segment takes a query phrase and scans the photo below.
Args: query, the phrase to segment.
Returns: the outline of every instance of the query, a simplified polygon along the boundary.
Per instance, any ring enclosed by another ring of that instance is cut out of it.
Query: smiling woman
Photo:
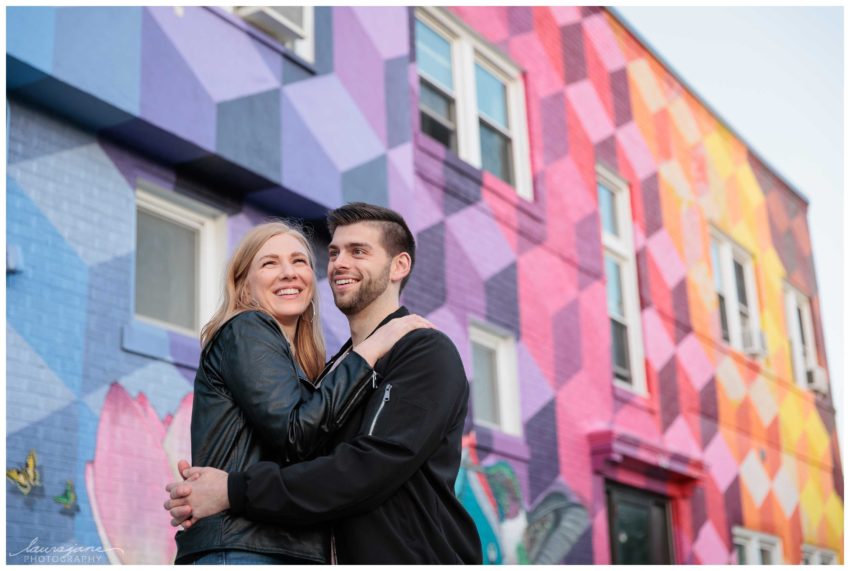
[[[315,279],[308,247],[304,241],[290,233],[275,235],[266,241],[251,261],[250,270],[246,281],[247,289],[251,304],[264,308],[278,321],[288,339],[295,339],[296,329],[303,314],[312,306],[311,313],[305,316],[305,321],[312,324],[317,315],[318,302],[316,298]]]

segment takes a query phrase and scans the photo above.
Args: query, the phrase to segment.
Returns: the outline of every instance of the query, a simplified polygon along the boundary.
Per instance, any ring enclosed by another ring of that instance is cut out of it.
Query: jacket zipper
[[[367,389],[371,383],[373,389],[377,387],[377,372],[373,369],[371,374],[370,383],[362,385],[358,391],[349,399],[347,405],[340,413],[336,425],[339,426],[343,423],[347,416],[349,411],[353,408],[353,403],[358,400],[359,395]]]
[[[385,405],[390,399],[390,392],[392,388],[392,384],[387,384],[382,401],[373,419],[368,435],[372,435],[378,418],[382,411]]]

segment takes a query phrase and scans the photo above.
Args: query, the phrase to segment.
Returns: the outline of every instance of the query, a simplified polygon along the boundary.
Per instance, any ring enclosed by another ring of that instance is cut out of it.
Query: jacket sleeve
[[[278,523],[307,525],[365,512],[377,507],[403,485],[446,439],[449,430],[465,417],[468,387],[462,364],[453,343],[444,334],[431,330],[417,330],[406,335],[392,351],[383,373],[386,384],[372,398],[385,398],[386,387],[390,385],[389,401],[383,401],[384,408],[366,419],[363,432],[352,440],[338,445],[329,455],[283,468],[271,462],[259,462],[244,472],[231,473],[227,481],[231,512],[254,520]]]
[[[218,342],[222,343],[221,378],[250,424],[273,449],[279,450],[286,463],[309,458],[345,420],[352,409],[360,403],[376,384],[375,372],[359,354],[352,352],[316,387],[310,385],[312,393],[304,400],[300,381],[288,345],[273,320],[257,311],[236,318],[227,325]]]

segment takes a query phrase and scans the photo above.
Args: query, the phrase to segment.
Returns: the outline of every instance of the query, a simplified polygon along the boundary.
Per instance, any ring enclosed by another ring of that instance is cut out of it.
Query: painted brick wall
[[[105,9],[19,8],[10,9],[9,72],[11,126],[7,181],[7,242],[23,251],[23,271],[7,275],[7,446],[9,467],[22,465],[30,449],[36,449],[42,481],[28,496],[7,481],[7,543],[12,554],[38,536],[41,544],[121,547],[90,562],[170,562],[174,536],[161,509],[163,483],[173,478],[174,461],[186,455],[197,342],[133,320],[134,191],[141,180],[173,192],[202,194],[228,212],[228,246],[269,213],[315,217],[346,200],[367,199],[394,207],[406,217],[420,244],[416,270],[402,301],[428,317],[454,340],[470,372],[469,323],[486,321],[516,335],[522,437],[515,437],[468,422],[457,492],[478,524],[488,562],[607,563],[610,556],[604,485],[605,478],[673,497],[676,560],[681,563],[724,563],[732,556],[731,527],[738,524],[782,536],[785,562],[798,562],[803,541],[843,551],[843,479],[831,401],[793,386],[780,284],[787,279],[812,297],[817,335],[822,338],[804,203],[606,11],[591,7],[455,7],[450,11],[524,68],[535,202],[528,206],[502,181],[473,167],[418,131],[418,84],[410,37],[413,12],[406,8],[317,8],[317,62],[306,67],[215,8],[117,8],[123,32],[100,45],[78,41],[81,34],[103,38]],[[649,398],[613,387],[595,172],[597,161],[606,164],[630,184]],[[753,252],[758,268],[758,291],[769,353],[761,362],[749,359],[719,342],[707,236],[713,225]],[[320,282],[328,346],[333,350],[348,336],[323,278]],[[77,492],[76,508],[68,510],[55,501],[71,479]],[[97,51],[114,50],[107,62]]]

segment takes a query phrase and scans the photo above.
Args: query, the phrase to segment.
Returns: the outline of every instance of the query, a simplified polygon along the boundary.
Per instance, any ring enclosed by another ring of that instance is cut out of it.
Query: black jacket
[[[332,520],[339,562],[345,564],[480,564],[482,560],[480,541],[473,521],[453,492],[461,457],[461,439],[466,415],[469,389],[460,357],[450,339],[438,330],[420,329],[407,334],[374,366],[382,381],[363,407],[359,407],[333,439],[338,443],[329,455],[283,468],[271,462],[261,462],[243,471],[232,472],[227,480],[231,512],[259,521],[307,526]],[[403,307],[383,321],[409,313]],[[340,353],[351,345],[349,340]]]
[[[374,390],[376,379],[374,371],[358,354],[352,353],[315,388],[292,357],[290,349],[274,319],[265,313],[250,311],[235,316],[222,326],[204,350],[195,380],[191,432],[193,465],[214,467],[227,471],[239,471],[264,460],[285,465],[312,457],[366,396]],[[176,536],[178,546],[177,563],[187,563],[208,550],[237,549],[285,556],[322,563],[330,561],[330,528],[326,525],[294,528],[280,525],[259,524],[232,513],[225,512],[202,520]]]

